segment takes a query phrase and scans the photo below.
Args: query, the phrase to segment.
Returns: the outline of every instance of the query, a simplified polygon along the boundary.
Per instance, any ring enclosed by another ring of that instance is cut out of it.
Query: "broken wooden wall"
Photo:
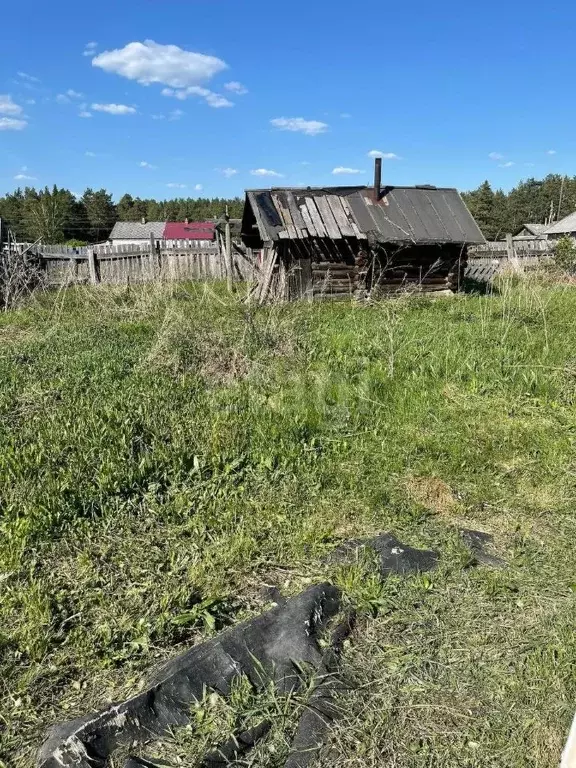
[[[461,284],[466,263],[466,249],[459,246],[430,246],[384,247],[353,239],[332,241],[328,239],[310,239],[306,241],[281,241],[275,244],[277,262],[272,272],[267,296],[269,300],[330,299],[373,296],[405,292],[432,293],[458,291]]]

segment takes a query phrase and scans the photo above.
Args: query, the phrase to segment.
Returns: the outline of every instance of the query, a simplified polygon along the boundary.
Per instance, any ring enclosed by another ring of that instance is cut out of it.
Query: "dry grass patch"
[[[463,507],[455,493],[445,481],[436,477],[414,476],[405,479],[404,486],[409,499],[434,514],[450,518],[459,517],[463,511]]]

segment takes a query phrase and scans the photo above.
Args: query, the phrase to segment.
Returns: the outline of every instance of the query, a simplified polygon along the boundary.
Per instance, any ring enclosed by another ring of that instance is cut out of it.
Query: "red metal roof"
[[[187,239],[192,240],[215,240],[215,226],[213,222],[166,222],[163,238],[169,240]]]

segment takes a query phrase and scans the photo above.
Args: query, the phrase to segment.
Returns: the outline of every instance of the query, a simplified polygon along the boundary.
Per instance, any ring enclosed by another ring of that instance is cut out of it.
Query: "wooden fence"
[[[175,247],[163,247],[160,242],[154,249],[149,245],[100,245],[88,247],[38,246],[35,250],[41,261],[48,285],[54,286],[75,283],[100,283],[122,284],[148,282],[158,280],[191,280],[202,281],[227,279],[226,257],[217,246],[195,250],[183,241]],[[232,279],[236,281],[251,281],[256,278],[259,268],[251,252],[244,252],[235,245],[232,256]]]
[[[491,282],[497,274],[506,271],[523,272],[551,262],[554,257],[554,243],[545,239],[523,240],[514,240],[512,235],[508,235],[506,241],[488,242],[482,245],[470,247],[468,251],[468,261],[465,276],[470,279],[482,282]]]

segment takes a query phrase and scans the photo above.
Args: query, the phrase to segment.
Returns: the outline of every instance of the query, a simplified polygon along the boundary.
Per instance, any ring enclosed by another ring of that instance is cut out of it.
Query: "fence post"
[[[156,254],[157,258],[158,277],[162,276],[161,275],[162,263],[162,259],[160,247],[156,248],[155,236],[153,232],[150,232],[150,263],[153,270],[154,270],[154,257]]]
[[[74,284],[78,282],[78,260],[73,255],[70,260],[70,270],[73,280]]]
[[[88,263],[89,279],[91,284],[96,284],[99,282],[99,278],[97,264],[97,258],[96,253],[94,249],[89,249],[87,256]]]
[[[507,257],[510,267],[516,272],[522,272],[516,253],[512,233],[506,233],[506,243]]]
[[[229,210],[227,205],[226,207],[225,222],[225,258],[227,277],[227,286],[230,293],[233,291],[233,276],[231,235]]]

